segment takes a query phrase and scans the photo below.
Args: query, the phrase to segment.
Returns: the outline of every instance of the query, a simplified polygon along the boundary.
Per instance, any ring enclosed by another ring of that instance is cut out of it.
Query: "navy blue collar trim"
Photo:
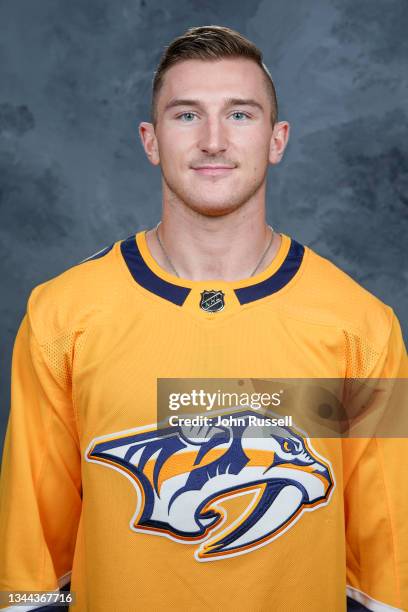
[[[144,260],[137,245],[134,234],[121,242],[120,249],[129,270],[136,282],[149,291],[177,305],[182,306],[190,292],[190,288],[179,286],[165,280],[154,273],[148,266]],[[304,246],[291,238],[291,244],[287,256],[279,269],[268,278],[256,284],[234,290],[238,300],[242,305],[264,298],[280,290],[294,277],[301,265],[305,251]]]
[[[136,242],[134,234],[121,242],[121,251],[129,270],[136,282],[149,291],[180,306],[182,306],[191,290],[190,288],[179,286],[164,280],[155,274],[146,264],[141,254]]]
[[[292,279],[299,269],[303,259],[305,247],[291,238],[291,245],[287,255],[283,263],[279,269],[267,279],[256,284],[234,290],[237,297],[241,305],[266,297],[280,290]]]

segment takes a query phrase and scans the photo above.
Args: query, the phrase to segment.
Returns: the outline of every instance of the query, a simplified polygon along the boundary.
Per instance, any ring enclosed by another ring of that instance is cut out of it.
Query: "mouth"
[[[227,175],[232,172],[235,168],[235,166],[217,165],[202,165],[204,166],[195,167],[191,168],[198,174],[204,176],[220,176]]]

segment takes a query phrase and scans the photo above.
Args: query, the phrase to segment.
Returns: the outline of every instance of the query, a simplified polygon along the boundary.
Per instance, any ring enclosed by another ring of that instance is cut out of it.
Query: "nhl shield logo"
[[[205,290],[201,293],[200,308],[207,312],[217,312],[222,311],[225,305],[224,300],[224,293],[220,290]]]

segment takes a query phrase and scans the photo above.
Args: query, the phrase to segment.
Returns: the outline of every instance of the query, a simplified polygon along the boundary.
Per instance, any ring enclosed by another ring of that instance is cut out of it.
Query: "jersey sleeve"
[[[377,435],[371,438],[343,439],[344,484],[347,572],[347,594],[370,610],[377,612],[392,610],[408,610],[408,443],[406,427],[399,430],[395,426],[393,437]],[[407,412],[406,384],[408,376],[407,355],[398,319],[391,309],[390,330],[384,347],[375,365],[370,373],[370,377],[378,379],[391,379],[390,384],[404,382],[397,390],[401,397],[399,403],[393,402],[392,408]],[[394,415],[397,423],[400,413]]]
[[[70,576],[82,501],[79,441],[72,401],[71,385],[69,376],[57,376],[55,364],[61,357],[39,342],[35,336],[29,314],[26,314],[17,333],[13,353],[11,387],[11,404],[3,453],[0,484],[0,591],[42,590],[56,591],[70,580]]]

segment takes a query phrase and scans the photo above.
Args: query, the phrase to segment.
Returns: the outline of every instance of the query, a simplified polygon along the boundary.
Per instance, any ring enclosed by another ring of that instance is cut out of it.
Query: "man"
[[[11,410],[4,451],[1,486],[0,559],[0,591],[54,591],[69,581],[77,600],[72,610],[95,612],[141,610],[271,610],[345,611],[347,595],[372,610],[408,610],[407,486],[400,475],[407,448],[402,440],[326,437],[310,440],[286,426],[271,430],[266,438],[256,438],[248,425],[250,410],[240,410],[241,429],[227,426],[181,427],[157,429],[157,379],[191,379],[230,379],[246,386],[249,380],[297,378],[321,379],[392,378],[406,376],[406,352],[395,313],[327,260],[265,223],[265,190],[268,165],[280,162],[289,138],[289,123],[277,120],[276,91],[256,46],[229,28],[210,26],[190,29],[167,47],[153,81],[152,123],[140,123],[140,134],[148,159],[162,169],[163,219],[153,230],[137,232],[33,290],[14,348]]]

